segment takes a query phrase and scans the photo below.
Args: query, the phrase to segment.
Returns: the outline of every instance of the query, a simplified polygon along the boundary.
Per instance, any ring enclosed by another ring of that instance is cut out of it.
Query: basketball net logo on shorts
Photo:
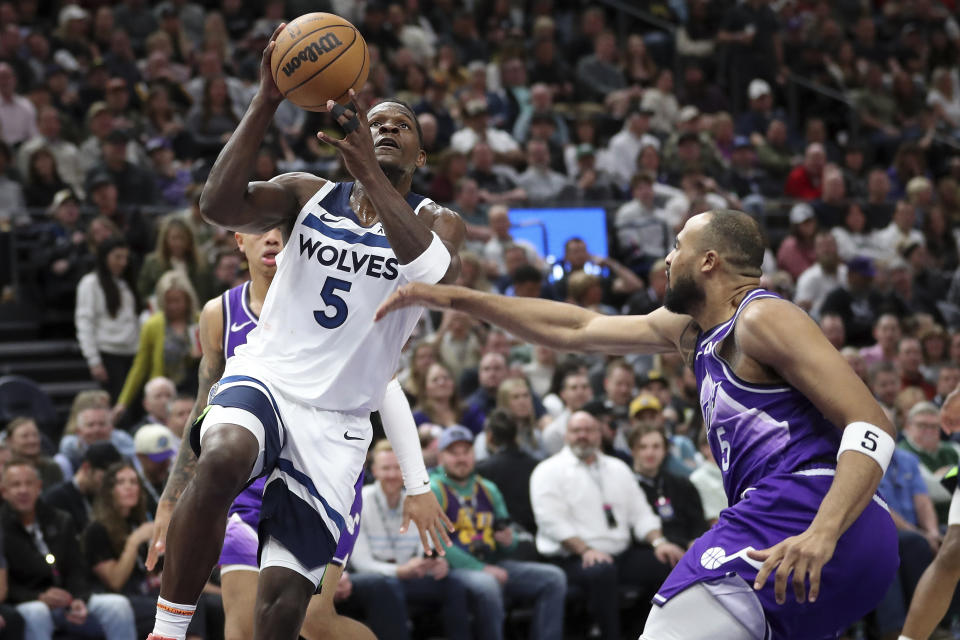
[[[304,62],[315,62],[323,55],[343,45],[342,41],[333,33],[327,33],[307,45],[285,64],[280,68],[286,77],[290,77]]]
[[[715,570],[725,564],[737,559],[740,559],[759,570],[763,563],[752,559],[746,554],[755,548],[748,546],[733,554],[728,556],[722,547],[711,547],[704,551],[700,558],[700,562],[703,567],[709,570]]]

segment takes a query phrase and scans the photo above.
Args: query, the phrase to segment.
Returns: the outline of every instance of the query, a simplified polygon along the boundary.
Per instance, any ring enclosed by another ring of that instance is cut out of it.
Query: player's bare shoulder
[[[457,212],[449,208],[431,202],[423,206],[418,213],[422,221],[430,228],[443,240],[448,244],[448,248],[459,251],[465,239],[466,229],[464,222]]]
[[[326,184],[328,180],[307,172],[289,172],[276,176],[268,181],[282,187],[294,195],[297,201],[298,206],[302,208],[318,190]]]

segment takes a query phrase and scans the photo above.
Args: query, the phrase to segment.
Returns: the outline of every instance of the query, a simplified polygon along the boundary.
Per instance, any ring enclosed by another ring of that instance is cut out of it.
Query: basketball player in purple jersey
[[[642,638],[649,640],[831,639],[876,606],[893,580],[898,563],[896,531],[888,510],[875,492],[893,451],[893,428],[872,395],[802,309],[759,287],[764,241],[757,223],[743,212],[720,210],[697,215],[687,222],[667,259],[669,283],[664,306],[645,316],[605,316],[568,304],[525,298],[509,298],[449,286],[405,285],[379,308],[377,318],[409,305],[457,309],[503,327],[520,338],[560,350],[614,354],[679,352],[697,373],[702,411],[712,451],[720,465],[730,507],[722,512],[716,525],[693,544],[658,592]]]
[[[928,640],[947,612],[953,598],[960,575],[960,484],[954,488],[948,516],[948,529],[937,555],[924,572],[915,590],[900,640]],[[960,386],[947,396],[941,408],[941,427],[949,434],[960,433]],[[947,473],[947,478],[952,477],[956,483],[956,468]]]
[[[249,266],[250,280],[207,302],[202,310],[200,323],[203,360],[200,367],[198,395],[189,425],[206,405],[210,388],[222,375],[225,363],[257,324],[265,296],[276,272],[276,257],[283,247],[283,238],[278,228],[263,234],[235,234],[236,241]],[[225,613],[225,640],[240,640],[252,637],[258,572],[258,523],[266,478],[259,478],[242,491],[231,506],[220,560],[222,595]],[[358,525],[353,534],[346,533],[341,536],[337,549],[324,577],[324,588],[310,602],[301,635],[309,640],[318,640],[323,637],[370,640],[373,634],[357,621],[337,615],[332,605],[332,598],[359,531]],[[147,564],[153,567],[164,547],[166,528],[176,499],[193,475],[196,458],[188,442],[184,442],[159,505]],[[357,496],[350,515],[358,522],[362,507],[361,489],[364,479],[361,473],[356,486]]]

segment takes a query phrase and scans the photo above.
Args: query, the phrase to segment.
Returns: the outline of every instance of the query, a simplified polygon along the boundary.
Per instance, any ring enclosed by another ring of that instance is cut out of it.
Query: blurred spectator
[[[897,356],[896,361],[901,374],[902,380],[901,384],[904,388],[910,386],[918,387],[923,393],[927,400],[932,400],[935,394],[935,386],[925,379],[920,369],[923,362],[920,341],[916,338],[909,336],[902,337],[897,346]]]
[[[722,472],[717,464],[712,452],[707,431],[704,429],[699,432],[697,442],[698,450],[705,460],[689,477],[690,482],[694,485],[699,495],[704,517],[710,527],[716,524],[721,511],[727,507],[727,498],[723,486]]]
[[[587,607],[592,619],[599,623],[603,638],[621,638],[619,585],[628,584],[641,590],[639,601],[644,608],[684,551],[663,537],[660,522],[633,478],[630,468],[620,460],[600,453],[601,435],[598,421],[590,414],[580,411],[571,416],[565,438],[566,445],[560,452],[541,463],[534,471],[530,481],[531,500],[537,523],[537,549],[546,556],[556,558],[564,568],[569,582],[584,589],[587,595]]]
[[[901,390],[901,381],[899,373],[894,363],[889,361],[882,361],[869,366],[869,387],[875,398],[886,413],[893,421],[894,407],[897,396]]]
[[[64,477],[71,477],[82,463],[84,454],[88,447],[96,442],[108,441],[114,445],[120,453],[126,457],[133,457],[135,448],[132,437],[125,432],[114,428],[112,417],[109,409],[91,399],[91,403],[81,405],[76,414],[76,433],[65,434],[60,442],[59,451],[53,459],[62,467]]]
[[[836,241],[838,253],[841,259],[846,262],[851,260],[858,256],[867,258],[876,259],[881,255],[875,243],[873,234],[867,232],[867,219],[860,204],[851,201],[847,206],[845,215],[841,224],[833,227],[830,231]]]
[[[83,454],[81,463],[76,469],[71,478],[47,489],[43,497],[46,503],[69,514],[77,531],[83,531],[89,523],[94,499],[102,484],[104,472],[111,466],[122,461],[122,456],[114,445],[107,441],[93,442]]]
[[[464,427],[454,426],[444,432],[439,442],[441,468],[431,479],[432,488],[456,528],[451,537],[453,544],[445,549],[453,579],[463,582],[472,600],[481,638],[502,639],[505,614],[504,600],[524,601],[533,605],[534,610],[530,638],[561,638],[564,618],[557,613],[562,610],[566,589],[566,580],[561,570],[548,564],[511,560],[510,556],[517,542],[503,496],[495,484],[476,475],[471,432]]]
[[[774,11],[765,0],[750,0],[730,7],[724,13],[716,41],[728,45],[729,56],[727,61],[731,82],[731,91],[737,100],[741,100],[750,78],[759,78],[769,82],[780,80],[786,75],[780,31],[780,23]],[[742,72],[747,69],[751,70],[749,74]]]
[[[679,118],[680,106],[674,93],[674,84],[672,71],[663,68],[659,73],[654,87],[644,91],[641,103],[641,108],[652,112],[650,120],[650,125],[653,131],[665,136],[671,133]]]
[[[655,178],[646,172],[637,172],[631,180],[631,192],[633,199],[617,208],[614,220],[614,225],[621,258],[642,273],[653,262],[664,257],[669,253],[673,238],[669,215],[663,207],[657,205],[653,187]]]
[[[502,166],[494,164],[494,155],[490,145],[483,140],[475,144],[471,152],[471,159],[472,167],[468,175],[475,181],[479,190],[478,194],[481,201],[486,204],[513,204],[522,202],[527,198],[524,190],[518,187],[513,172]]]
[[[140,306],[132,280],[133,269],[130,263],[129,248],[121,238],[104,241],[98,250],[96,269],[82,278],[77,289],[75,319],[78,343],[93,377],[114,399],[118,397],[137,350],[139,338],[139,324],[137,318]]]
[[[894,205],[890,199],[891,187],[890,180],[886,172],[880,168],[874,168],[868,173],[867,192],[867,199],[862,208],[867,218],[867,229],[871,231],[882,229],[890,223],[894,212]]]
[[[191,182],[191,175],[189,170],[181,165],[175,158],[171,143],[164,138],[151,138],[146,145],[146,151],[152,163],[156,184],[156,188],[162,199],[163,204],[169,206],[184,206],[187,202],[187,192]]]
[[[835,313],[841,316],[847,329],[848,341],[852,346],[866,346],[871,343],[871,332],[883,304],[883,296],[872,286],[877,271],[871,258],[858,256],[847,262],[847,288],[839,287],[828,295],[821,308],[821,314]]]
[[[823,146],[818,143],[812,143],[806,148],[803,163],[794,168],[788,176],[784,190],[785,195],[792,198],[810,201],[821,198],[822,182],[826,156]]]
[[[52,219],[39,250],[44,269],[41,277],[45,302],[52,307],[65,312],[75,309],[77,288],[80,280],[95,264],[95,256],[89,252],[86,232],[80,222],[80,212],[77,198],[71,190],[65,189],[55,193],[48,211]]]
[[[478,141],[485,140],[493,151],[496,162],[511,165],[517,165],[522,159],[523,155],[518,144],[511,135],[490,125],[488,107],[486,102],[481,100],[470,100],[464,107],[464,115],[463,126],[453,134],[450,140],[450,145],[452,149],[464,154],[469,153]]]
[[[600,166],[613,175],[619,184],[624,186],[629,183],[636,170],[641,151],[645,145],[650,145],[659,150],[661,142],[650,132],[652,109],[642,107],[629,113],[626,117],[622,129],[611,138],[601,158]]]
[[[846,145],[843,150],[843,159],[841,169],[845,183],[845,191],[848,197],[862,199],[867,195],[867,166],[865,162],[866,153],[864,147],[855,141]]]
[[[939,368],[936,387],[937,392],[932,402],[938,407],[942,407],[947,395],[960,384],[960,366],[952,362],[947,362]]]
[[[955,137],[960,133],[960,83],[958,79],[956,67],[952,69],[940,67],[933,70],[931,85],[926,97],[926,104],[932,108],[938,125]]]
[[[708,529],[697,490],[687,478],[671,473],[664,464],[669,451],[669,441],[662,427],[649,424],[632,429],[627,439],[634,461],[633,470],[650,506],[661,519],[663,536],[684,550]]]
[[[895,126],[896,103],[888,90],[884,86],[882,66],[877,62],[871,62],[868,66],[864,78],[863,88],[854,93],[853,99],[860,121],[870,136],[873,146],[882,148],[888,154],[901,135],[901,131]]]
[[[398,379],[404,390],[409,397],[419,400],[424,387],[424,378],[430,365],[440,359],[439,352],[435,338],[423,338],[413,343],[409,350],[405,352],[408,356],[406,365],[398,374]]]
[[[501,95],[488,89],[487,84],[487,71],[486,64],[480,60],[474,60],[466,66],[469,77],[468,84],[457,92],[457,98],[463,105],[471,101],[486,101],[489,124],[499,129],[503,129],[507,119],[507,106]]]
[[[538,83],[531,86],[530,91],[530,105],[519,114],[512,130],[514,138],[521,143],[529,140],[531,122],[535,114],[546,114],[554,123],[554,132],[550,141],[555,145],[564,146],[569,142],[569,133],[565,119],[554,110],[553,92],[547,84]]]
[[[9,599],[26,621],[26,638],[52,638],[55,629],[87,635],[103,632],[107,640],[128,640],[136,635],[132,609],[129,602],[121,596],[110,594],[92,594],[76,531],[68,515],[39,501],[40,481],[35,469],[27,463],[15,462],[7,465],[3,473],[2,489],[5,502],[0,510],[9,583]]]
[[[508,377],[497,388],[496,409],[504,411],[514,423],[517,434],[515,440],[517,446],[523,451],[537,460],[545,458],[548,454],[544,448],[541,428],[534,409],[532,392],[528,382],[523,377]],[[487,445],[487,434],[485,429],[477,434],[474,440],[475,459],[480,462],[491,455]],[[551,418],[547,417],[542,420],[548,423]]]
[[[506,359],[502,354],[494,352],[488,352],[480,360],[478,371],[479,388],[465,401],[466,407],[462,415],[461,424],[475,434],[480,433],[487,415],[496,407],[498,389],[506,377],[508,372]]]
[[[134,439],[135,458],[132,462],[140,481],[142,489],[145,493],[145,508],[149,518],[153,519],[163,489],[180,442],[169,428],[161,424],[147,424],[137,430]]]
[[[517,440],[518,435],[517,424],[508,411],[499,407],[487,417],[483,432],[489,454],[486,458],[477,462],[477,473],[482,477],[489,480],[501,489],[507,509],[521,529],[532,534],[536,534],[536,525],[530,500],[529,484],[530,476],[540,460],[519,446]]]
[[[225,74],[222,54],[211,47],[206,49],[197,55],[197,73],[184,87],[192,99],[192,104],[198,106],[203,104],[205,95],[210,81],[217,78],[222,78],[226,84],[229,97],[229,102],[233,108],[240,112],[245,110],[252,96],[244,84],[240,79]]]
[[[0,140],[0,224],[8,224],[15,219],[22,219],[26,214],[26,204],[23,189],[20,182],[10,177],[9,170],[11,166],[12,156],[9,146]]]
[[[41,480],[42,489],[48,489],[63,480],[62,472],[58,464],[45,454],[43,439],[34,419],[22,416],[13,418],[7,425],[4,434],[4,441],[11,456],[27,461],[36,468]]]
[[[917,457],[924,468],[938,480],[960,461],[960,456],[954,447],[940,439],[940,423],[939,408],[931,402],[922,402],[915,405],[909,410],[903,433],[903,439],[899,442],[898,447],[911,453]],[[942,515],[946,516],[946,509]]]
[[[463,372],[478,365],[482,352],[482,327],[480,323],[464,312],[449,310],[444,313],[441,324],[433,338],[439,360],[445,364],[454,378],[459,380]],[[423,380],[417,380],[418,387],[422,389]]]
[[[791,232],[782,242],[777,252],[777,263],[780,268],[788,272],[795,280],[816,261],[815,248],[815,239],[817,231],[817,223],[814,210],[811,206],[805,203],[798,203],[791,208],[789,216]]]
[[[524,190],[531,204],[541,204],[548,202],[557,201],[570,194],[573,187],[566,176],[551,169],[549,149],[547,143],[541,140],[530,140],[526,146],[527,169],[517,177],[517,185]]]
[[[617,63],[617,39],[612,31],[600,31],[593,39],[593,53],[578,59],[576,67],[577,92],[583,101],[597,102],[603,104],[623,93],[629,87],[622,70]]]
[[[815,211],[819,227],[825,230],[829,230],[843,223],[847,212],[848,202],[846,198],[845,184],[842,171],[834,165],[824,168],[823,175],[821,196],[812,203]]]
[[[202,100],[197,103],[187,115],[185,127],[193,142],[196,153],[207,161],[212,161],[229,138],[239,122],[238,107],[233,104],[226,78],[209,78],[204,85]]]
[[[466,154],[451,148],[445,151],[441,156],[439,167],[429,186],[429,195],[437,202],[445,203],[453,201],[457,204],[457,210],[471,224],[483,224],[484,220],[478,196],[476,182],[466,176],[469,168]],[[460,191],[472,188],[473,192],[472,202],[465,198],[461,198]]]
[[[572,415],[583,408],[585,404],[593,398],[593,391],[585,368],[578,363],[573,366],[558,367],[555,373],[554,382],[551,389],[558,397],[562,404],[559,410],[553,413],[554,417],[553,421],[546,425],[543,430],[543,437],[544,447],[549,455],[555,454],[563,448],[566,438],[567,427]]]
[[[68,187],[57,171],[56,160],[49,148],[39,147],[32,152],[28,160],[28,169],[24,186],[24,195],[27,206],[33,208],[46,208],[51,204],[54,194]]]
[[[95,166],[88,172],[86,180],[86,190],[93,198],[97,187],[105,182],[103,176],[115,185],[117,192],[117,202],[121,205],[149,205],[155,203],[157,190],[152,176],[147,171],[128,161],[127,156],[127,145],[130,140],[129,134],[123,130],[113,129],[106,137],[102,146],[103,159],[102,164]]]
[[[179,394],[171,400],[167,414],[166,426],[173,432],[176,437],[178,442],[182,440],[185,429],[188,427],[187,421],[192,410],[195,399],[194,397],[186,394]]]
[[[934,324],[919,331],[918,336],[921,345],[923,360],[920,370],[928,382],[936,382],[939,377],[939,369],[950,363],[947,350],[949,339],[947,332],[939,324]]]
[[[737,120],[736,129],[736,134],[750,137],[756,134],[762,135],[768,131],[770,124],[775,117],[782,119],[784,114],[775,112],[773,107],[774,103],[773,96],[770,86],[766,81],[760,78],[756,78],[750,81],[747,92],[747,96],[749,100],[749,109],[742,113]]]
[[[32,155],[37,149],[46,148],[54,155],[56,166],[56,173],[73,189],[79,191],[83,188],[83,171],[81,166],[78,148],[72,143],[61,137],[61,125],[60,116],[56,108],[48,106],[38,110],[37,120],[38,134],[21,145],[17,155],[17,167],[22,175],[29,175]]]
[[[576,170],[571,176],[576,189],[577,199],[582,202],[588,202],[592,201],[607,202],[614,201],[620,197],[620,190],[614,181],[613,177],[604,170],[597,167],[597,151],[590,143],[584,143],[576,146]]]
[[[196,322],[198,311],[197,297],[188,279],[181,273],[175,270],[163,275],[157,283],[156,294],[158,309],[143,325],[136,355],[114,409],[114,416],[122,414],[140,392],[146,380],[160,376],[169,378],[183,391],[195,390],[197,365],[200,356]]]
[[[832,314],[821,315],[818,323],[824,335],[828,340],[838,351],[844,349],[846,342],[846,330],[843,322],[843,318],[840,315],[831,313]]]
[[[154,377],[144,385],[142,402],[144,413],[143,418],[129,429],[130,433],[135,435],[141,426],[152,424],[165,424],[168,417],[169,406],[176,394],[175,384],[170,379],[163,377]]]
[[[787,124],[781,119],[772,119],[763,138],[754,143],[757,147],[758,165],[769,173],[771,180],[781,183],[787,179],[795,164],[793,152],[789,146]]]
[[[467,596],[463,583],[450,574],[448,560],[440,556],[422,557],[422,547],[416,531],[411,528],[400,534],[402,521],[401,506],[404,488],[397,457],[387,440],[382,440],[373,448],[371,469],[375,482],[363,487],[363,497],[369,513],[376,512],[376,517],[362,518],[355,548],[350,558],[354,573],[351,579],[361,583],[375,580],[386,581],[391,598],[372,609],[379,611],[367,620],[372,629],[380,632],[382,637],[406,638],[407,606],[425,605],[441,608],[445,635],[451,639],[462,640],[471,637],[468,625]]]
[[[157,238],[157,245],[153,252],[147,255],[139,274],[137,289],[142,300],[149,300],[155,291],[159,280],[165,273],[174,270],[187,276],[198,299],[205,300],[210,297],[210,276],[207,263],[201,256],[189,225],[178,217],[167,217],[162,223]]]
[[[900,248],[912,243],[923,244],[924,240],[922,232],[915,228],[916,220],[916,211],[914,206],[905,200],[899,200],[896,204],[892,221],[884,228],[877,231],[874,235],[874,240],[883,260],[890,262],[898,258]]]
[[[509,247],[513,246],[522,248],[527,258],[527,262],[536,264],[541,261],[535,247],[526,240],[515,238],[510,234],[511,225],[507,206],[500,204],[492,206],[488,214],[489,224],[492,235],[483,248],[483,258],[495,269],[497,274],[503,275],[508,273],[506,261],[506,255]]]
[[[794,302],[809,313],[814,319],[818,319],[820,315],[820,308],[828,294],[838,287],[846,287],[847,266],[840,262],[836,239],[829,231],[821,231],[816,234],[814,246],[817,262],[802,272],[797,280],[797,284]]]
[[[443,427],[449,427],[460,423],[463,408],[458,396],[455,381],[451,371],[443,362],[433,362],[427,368],[422,380],[417,386],[421,389],[413,413],[414,420],[418,426],[425,423],[433,424]]]
[[[873,336],[876,341],[874,345],[861,349],[860,354],[868,368],[878,362],[895,362],[897,358],[898,346],[902,337],[902,332],[900,320],[894,313],[884,313],[878,316],[873,326]]]
[[[906,197],[906,188],[912,178],[927,175],[926,159],[923,150],[919,144],[912,142],[904,142],[898,147],[892,164],[888,171],[888,176],[890,177],[891,197],[898,199]]]
[[[0,121],[3,125],[0,135],[7,145],[17,145],[38,135],[37,122],[37,111],[33,104],[25,97],[16,93],[17,85],[17,77],[9,63],[0,62]]]

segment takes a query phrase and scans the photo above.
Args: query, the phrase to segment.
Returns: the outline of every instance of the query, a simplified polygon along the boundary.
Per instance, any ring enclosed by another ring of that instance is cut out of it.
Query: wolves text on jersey
[[[300,256],[310,260],[315,259],[323,266],[333,266],[340,271],[351,273],[364,274],[370,277],[391,280],[397,279],[398,274],[398,260],[394,257],[385,258],[381,255],[360,253],[353,249],[342,249],[331,244],[325,244],[319,240],[314,240],[299,234]]]

